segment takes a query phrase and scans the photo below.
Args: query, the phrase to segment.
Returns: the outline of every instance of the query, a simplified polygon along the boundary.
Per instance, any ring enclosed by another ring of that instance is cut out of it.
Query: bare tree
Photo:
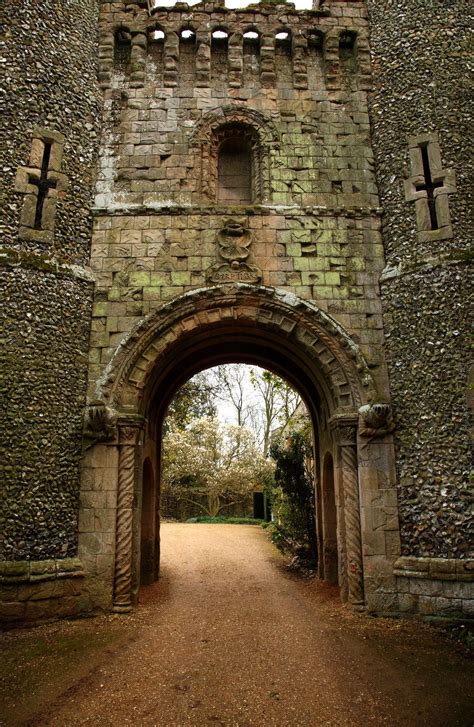
[[[263,453],[265,457],[269,455],[270,442],[272,430],[278,427],[283,428],[291,421],[302,401],[298,393],[284,380],[272,372],[259,369],[251,369],[251,383],[258,394],[261,405],[258,409],[260,426],[260,436],[263,447]]]

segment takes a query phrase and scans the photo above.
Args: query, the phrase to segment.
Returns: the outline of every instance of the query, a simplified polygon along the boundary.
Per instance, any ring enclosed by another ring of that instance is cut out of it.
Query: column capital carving
[[[334,415],[329,421],[329,426],[337,444],[340,446],[355,446],[357,437],[358,415],[357,413],[348,412]]]
[[[144,418],[137,415],[138,416],[120,416],[118,422],[118,436],[120,445],[130,445],[134,446],[137,442],[139,434],[144,425]]]

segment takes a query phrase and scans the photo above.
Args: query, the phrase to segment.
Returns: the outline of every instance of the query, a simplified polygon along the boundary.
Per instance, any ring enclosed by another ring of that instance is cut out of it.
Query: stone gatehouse
[[[462,350],[467,336],[469,193],[465,144],[469,118],[467,76],[458,72],[468,48],[468,4],[462,0],[428,9],[423,1],[316,0],[311,10],[296,10],[292,4],[259,4],[233,11],[220,2],[162,8],[146,1],[46,0],[40,5],[6,0],[3,43],[6,57],[7,130],[1,152],[5,231],[2,238],[2,276],[6,293],[5,419],[5,495],[2,513],[1,610],[5,622],[20,623],[110,609],[127,612],[137,603],[140,585],[159,576],[160,433],[168,402],[182,383],[205,367],[228,362],[252,363],[276,371],[299,390],[309,410],[314,428],[320,578],[338,583],[345,603],[377,613],[415,613],[469,618],[473,607],[469,532],[467,363]]]

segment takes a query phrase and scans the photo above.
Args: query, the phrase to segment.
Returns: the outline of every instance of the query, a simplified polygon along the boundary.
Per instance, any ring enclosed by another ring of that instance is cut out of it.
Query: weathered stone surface
[[[469,614],[472,562],[467,558],[468,462],[466,367],[462,346],[468,326],[464,297],[469,285],[465,251],[468,218],[467,91],[459,76],[459,59],[467,50],[467,0],[449,6],[418,1],[332,0],[309,12],[275,6],[225,10],[228,39],[213,38],[212,28],[223,26],[220,4],[152,10],[143,2],[78,0],[57,11],[55,0],[44,0],[40,10],[8,0],[4,8],[8,137],[0,152],[5,220],[6,353],[2,372],[8,401],[6,435],[6,505],[0,516],[4,565],[0,567],[5,617],[18,622],[111,607],[113,592],[123,608],[137,601],[142,451],[155,464],[159,439],[154,420],[175,384],[170,361],[183,373],[194,373],[196,360],[215,359],[221,348],[201,343],[211,333],[235,351],[235,341],[305,389],[319,417],[318,461],[332,457],[336,522],[331,537],[338,546],[337,568],[343,599],[353,590],[356,574],[369,611]],[[360,409],[358,436],[353,426],[349,443],[328,427],[329,418],[356,418]],[[137,426],[149,420],[133,446],[122,441],[126,415]],[[87,378],[88,396],[80,495],[79,463]],[[428,187],[424,158],[430,165],[433,187]],[[258,27],[257,39],[245,38],[250,27]],[[371,79],[369,31],[375,60]],[[182,36],[182,28],[192,27],[191,39]],[[434,205],[440,225],[432,230]],[[43,189],[37,182],[44,162]]]

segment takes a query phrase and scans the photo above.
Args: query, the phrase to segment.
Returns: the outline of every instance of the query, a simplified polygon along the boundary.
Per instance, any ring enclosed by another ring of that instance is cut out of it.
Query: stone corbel
[[[359,408],[359,433],[362,438],[369,439],[380,438],[395,431],[395,425],[393,417],[391,404],[387,403],[379,402],[378,403],[368,404]]]
[[[93,400],[86,408],[84,419],[84,438],[97,441],[110,441],[115,439],[117,435],[117,412],[101,400]]]

